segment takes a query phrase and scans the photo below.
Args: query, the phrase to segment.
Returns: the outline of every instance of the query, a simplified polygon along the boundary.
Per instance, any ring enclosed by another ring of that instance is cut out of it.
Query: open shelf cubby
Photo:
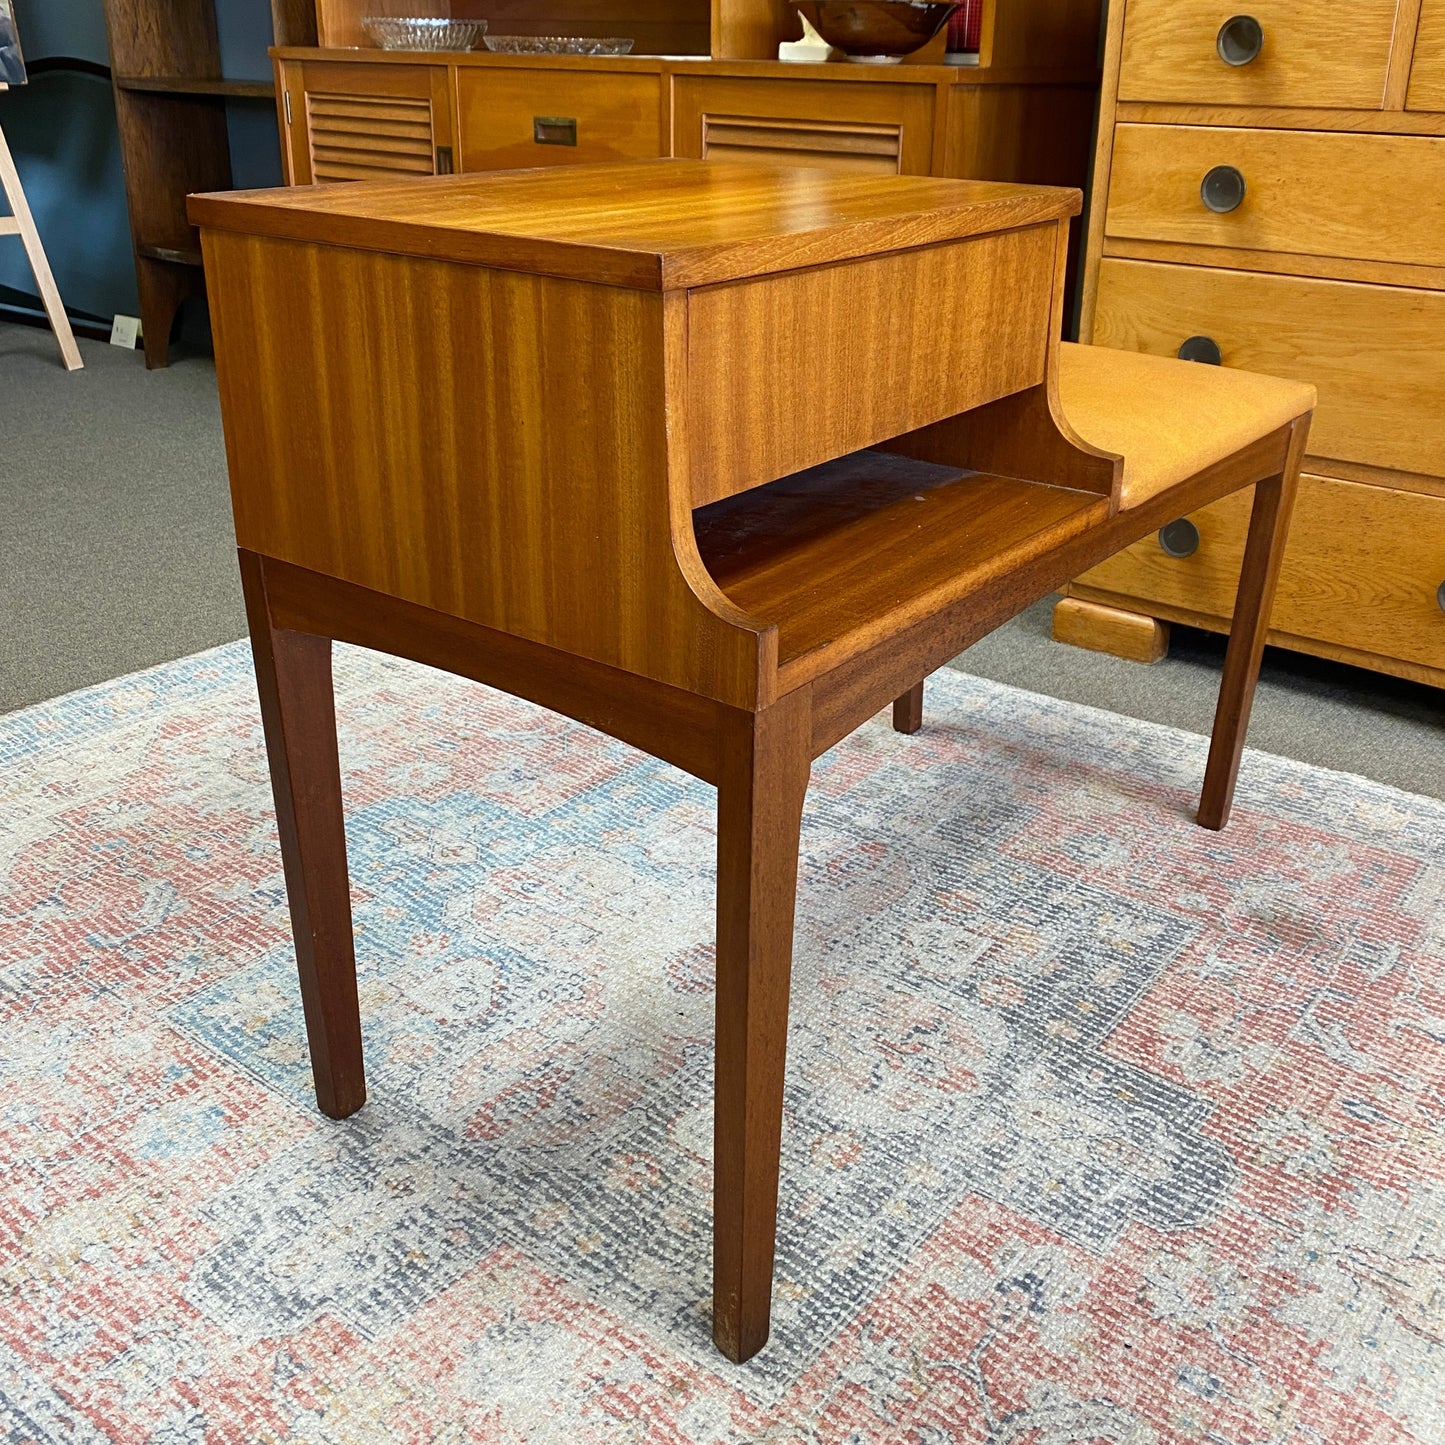
[[[725,595],[754,619],[779,626],[779,666],[803,678],[826,666],[834,647],[850,647],[871,631],[895,629],[914,610],[924,615],[1007,572],[1018,560],[1075,535],[1107,515],[1108,501],[1098,494],[938,465],[879,450],[861,451],[695,509],[692,519],[703,564]]]

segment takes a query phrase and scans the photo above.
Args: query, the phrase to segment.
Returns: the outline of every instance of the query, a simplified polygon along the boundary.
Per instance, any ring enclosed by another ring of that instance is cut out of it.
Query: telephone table
[[[1312,388],[1224,370],[1060,343],[1068,222],[1081,205],[1075,190],[686,161],[661,161],[193,197],[189,208],[202,230],[237,532],[318,1103],[339,1119],[365,1100],[330,660],[332,638],[404,656],[498,687],[611,734],[716,785],[718,798],[714,1283],[714,1340],[731,1359],[747,1360],[768,1338],[799,828],[811,761],[891,701],[904,732],[920,724],[923,679],[983,634],[1117,549],[1232,490],[1259,484],[1199,820],[1219,828],[1227,816],[1313,395]]]

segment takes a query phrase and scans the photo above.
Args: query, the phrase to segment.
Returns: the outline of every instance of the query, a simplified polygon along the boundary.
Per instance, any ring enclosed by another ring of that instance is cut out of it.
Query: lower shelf
[[[835,661],[839,652],[862,647],[1001,575],[1019,562],[1085,530],[1107,514],[1107,503],[1098,496],[1020,480],[962,471],[876,451],[864,451],[699,508],[693,514],[702,561],[725,595],[751,617],[779,627],[779,661],[799,681]]]

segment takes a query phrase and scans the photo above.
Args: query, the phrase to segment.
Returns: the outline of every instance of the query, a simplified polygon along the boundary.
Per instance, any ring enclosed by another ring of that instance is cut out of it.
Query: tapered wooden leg
[[[713,1337],[721,1352],[742,1363],[760,1350],[768,1338],[777,1210],[783,1091],[800,824],[810,761],[810,709],[806,688],[753,717],[742,714],[736,732],[723,740],[718,797],[718,856]]]
[[[893,702],[893,726],[896,731],[908,735],[916,734],[921,728],[923,723],[924,682],[920,682]]]
[[[330,638],[273,628],[266,596],[263,562],[244,550],[240,556],[259,696],[269,761],[317,1102],[322,1112],[334,1118],[345,1118],[363,1106],[366,1098],[333,691]]]
[[[200,289],[200,272],[176,263],[159,261],[145,257],[137,257],[136,268],[142,325],[145,363],[148,370],[168,367],[170,339],[181,303]]]
[[[1299,467],[1305,450],[1310,418],[1306,416],[1295,424],[1283,474],[1256,486],[1253,506],[1197,820],[1202,827],[1221,830],[1228,821],[1297,487]]]

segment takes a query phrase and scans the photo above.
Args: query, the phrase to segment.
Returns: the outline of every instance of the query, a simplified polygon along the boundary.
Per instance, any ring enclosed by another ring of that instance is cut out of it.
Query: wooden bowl
[[[891,64],[923,47],[942,29],[958,6],[953,0],[937,3],[933,0],[791,0],[797,10],[807,18],[823,39],[853,62]]]

